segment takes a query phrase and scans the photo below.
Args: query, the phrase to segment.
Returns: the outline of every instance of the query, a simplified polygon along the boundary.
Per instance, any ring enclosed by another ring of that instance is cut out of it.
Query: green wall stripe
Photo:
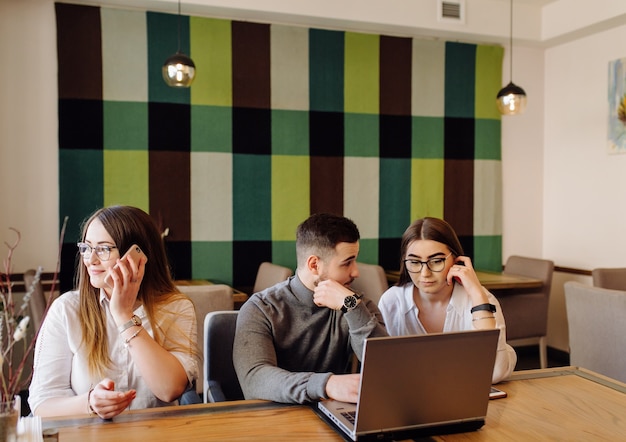
[[[444,120],[440,117],[420,117],[416,116],[412,118],[412,158],[442,158],[444,155]]]
[[[228,241],[218,242],[208,242],[194,241],[191,246],[192,256],[192,274],[194,279],[207,279],[216,283],[221,283],[232,284],[233,276],[233,253],[232,242]]]
[[[355,113],[378,114],[380,93],[379,86],[380,45],[378,35],[346,32],[345,37],[345,112]]]
[[[444,161],[441,159],[413,159],[411,162],[411,190],[410,219],[414,220],[422,217],[429,216],[442,218],[444,214]]]
[[[502,82],[502,71],[501,69],[504,49],[500,46],[493,46],[479,45],[476,49],[476,58],[475,117],[482,119],[500,119],[500,115],[495,105],[496,97]]]
[[[231,21],[227,20],[207,18],[190,17],[190,55],[196,66],[196,76],[190,90],[192,103],[217,106],[232,106],[232,50]]]
[[[150,101],[177,103],[190,103],[190,88],[171,88],[164,82],[162,74],[162,67],[166,59],[177,52],[179,39],[178,35],[179,17],[175,15],[160,13],[146,12],[148,44],[148,96]],[[188,55],[190,54],[189,32],[189,18],[185,16],[180,16],[180,51]]]
[[[445,63],[445,115],[448,117],[458,117],[473,118],[475,109],[475,88],[476,62],[475,58],[476,50],[476,45],[446,42]]]
[[[272,155],[271,160],[271,218],[272,222],[271,227],[272,231],[271,236],[272,240],[282,241],[295,240],[295,227],[309,215],[310,202],[309,197],[310,193],[309,158],[304,156]]]
[[[107,206],[121,204],[126,204],[138,207],[149,212],[149,184],[148,161],[148,152],[144,150],[124,151],[106,150],[103,152],[104,166],[104,205]]]
[[[233,240],[237,241],[246,240],[271,240],[271,157],[264,155],[233,154]]]
[[[310,110],[344,112],[344,32],[310,29],[309,34],[309,66]]]
[[[411,221],[410,215],[411,211],[410,189],[411,183],[411,162],[404,159],[396,159],[380,158],[380,206],[379,208],[380,228],[379,238],[397,238],[402,236],[402,234]]]
[[[378,157],[380,149],[379,146],[379,118],[378,114],[364,114],[344,113],[344,150],[346,156],[365,157]]]
[[[271,121],[272,127],[271,133],[272,139],[272,153],[276,155],[298,155],[307,156],[309,151],[309,127],[308,112],[303,111],[285,110],[272,110],[272,117]]]
[[[191,152],[232,152],[233,138],[233,130],[232,107],[195,105],[191,107]]]
[[[59,213],[62,220],[65,216],[69,217],[65,238],[65,242],[77,242],[80,238],[80,232],[81,222],[94,211],[103,206],[104,190],[104,172],[102,151],[94,150],[85,150],[75,149],[71,150],[61,149],[59,153],[59,184],[60,188],[59,203]]]
[[[148,146],[148,114],[147,103],[143,102],[135,102],[103,101],[103,145],[104,149],[118,150],[147,150]]]

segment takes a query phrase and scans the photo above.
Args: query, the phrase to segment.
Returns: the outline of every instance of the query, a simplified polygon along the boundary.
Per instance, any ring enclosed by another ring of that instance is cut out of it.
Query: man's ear
[[[319,268],[321,261],[318,256],[314,255],[310,255],[307,259],[307,262],[306,262],[308,270],[314,275],[318,276],[320,272],[320,268]]]

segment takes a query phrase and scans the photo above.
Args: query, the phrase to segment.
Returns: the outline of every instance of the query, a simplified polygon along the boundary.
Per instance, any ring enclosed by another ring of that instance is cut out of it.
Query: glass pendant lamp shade
[[[191,58],[181,52],[181,2],[178,0],[178,20],[177,24],[178,48],[175,54],[166,59],[162,67],[162,75],[167,85],[171,87],[186,88],[190,87],[195,77],[196,66]]]
[[[164,63],[162,69],[163,78],[168,86],[175,87],[189,87],[195,77],[195,65],[192,59],[181,52],[177,52],[177,53],[167,58]]]
[[[520,87],[511,82],[497,93],[497,106],[500,113],[504,115],[515,115],[521,113],[525,110],[527,102],[527,97],[525,91]]]

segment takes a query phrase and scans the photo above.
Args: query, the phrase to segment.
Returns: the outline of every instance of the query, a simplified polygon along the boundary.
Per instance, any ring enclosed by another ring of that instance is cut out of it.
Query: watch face
[[[130,319],[132,320],[134,324],[138,326],[142,324],[141,318],[135,315],[132,315],[134,316]]]
[[[351,295],[344,298],[344,306],[348,309],[353,309],[356,307],[357,303],[357,299],[355,296]]]

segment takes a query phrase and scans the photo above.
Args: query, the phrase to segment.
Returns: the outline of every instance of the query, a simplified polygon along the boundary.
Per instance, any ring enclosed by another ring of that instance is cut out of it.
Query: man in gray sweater
[[[381,315],[375,303],[355,293],[349,286],[358,275],[356,261],[359,250],[359,231],[352,221],[344,217],[328,214],[314,214],[298,226],[296,241],[297,265],[296,274],[287,280],[253,295],[241,308],[238,317],[233,353],[233,362],[246,399],[263,399],[286,403],[305,403],[326,398],[349,402],[357,402],[360,374],[351,374],[352,354],[361,359],[365,337],[387,336]]]

